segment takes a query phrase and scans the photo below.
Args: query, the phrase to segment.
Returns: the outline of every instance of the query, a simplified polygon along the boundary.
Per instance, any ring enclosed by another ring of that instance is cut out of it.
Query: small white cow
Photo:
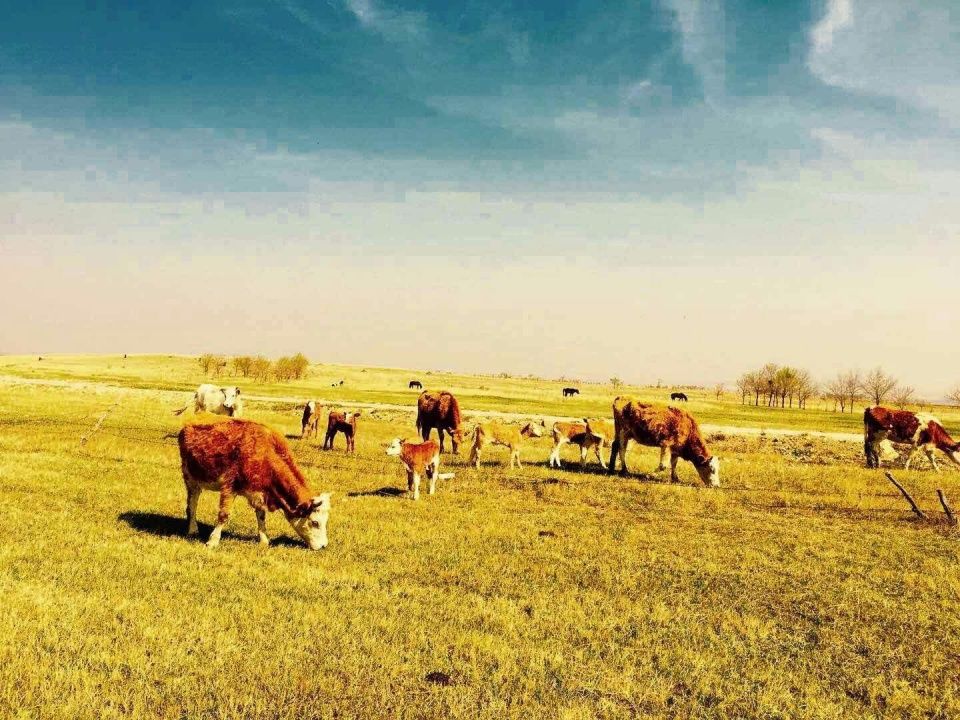
[[[201,384],[195,392],[193,397],[194,409],[196,413],[204,412],[235,417],[240,417],[242,413],[242,401],[239,387],[219,387],[212,384]],[[182,415],[190,406],[189,400],[184,407],[174,411],[174,415]]]

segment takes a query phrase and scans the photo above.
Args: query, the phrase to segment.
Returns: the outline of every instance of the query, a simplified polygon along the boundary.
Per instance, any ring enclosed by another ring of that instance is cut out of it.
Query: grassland
[[[681,464],[682,485],[668,484],[649,448],[631,451],[632,478],[547,469],[548,440],[524,448],[525,469],[509,472],[494,449],[479,472],[445,455],[456,477],[416,504],[400,496],[404,476],[382,448],[391,437],[411,434],[412,413],[385,410],[363,415],[355,458],[296,440],[290,442],[314,489],[335,492],[327,550],[305,551],[279,515],[268,518],[272,547],[258,547],[253,514],[241,501],[218,551],[183,537],[183,490],[174,438],[180,422],[170,412],[201,379],[186,358],[48,358],[1,359],[0,374],[87,382],[64,387],[0,383],[0,675],[0,716],[32,718],[424,717],[943,718],[960,717],[960,535],[937,522],[918,523],[883,475],[859,467],[855,445],[728,438],[712,440],[723,461],[723,487],[715,492],[698,487],[692,467]],[[458,390],[465,407],[549,414],[599,414],[613,392],[585,384],[584,397],[563,403],[556,383],[433,374],[419,379]],[[259,395],[412,404],[407,371],[323,367],[301,384],[246,389]],[[899,476],[934,517],[936,486],[960,499],[960,473],[900,472]],[[299,407],[294,402],[248,402],[247,415],[291,434],[299,431]],[[741,406],[696,397],[690,409],[721,424],[737,424]],[[827,413],[792,414],[824,418],[806,426],[825,430],[850,429]],[[200,502],[201,536],[216,513],[213,494]],[[790,427],[759,411],[742,424]],[[110,410],[99,432],[79,443],[105,410]]]

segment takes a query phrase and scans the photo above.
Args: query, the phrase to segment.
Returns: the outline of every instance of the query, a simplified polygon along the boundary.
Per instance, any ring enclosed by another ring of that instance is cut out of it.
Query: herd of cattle
[[[330,509],[330,493],[313,494],[295,462],[285,439],[275,430],[243,418],[240,388],[203,384],[193,395],[195,415],[178,434],[182,473],[187,492],[186,515],[189,535],[197,533],[196,506],[203,489],[218,491],[220,498],[217,522],[206,544],[216,548],[236,497],[244,496],[256,513],[260,543],[268,543],[265,525],[266,511],[281,510],[299,537],[313,550],[327,546],[326,524]],[[692,463],[705,486],[719,487],[719,458],[710,454],[695,418],[681,408],[649,404],[622,395],[612,402],[613,421],[587,418],[580,422],[554,422],[551,428],[553,443],[547,466],[560,468],[560,448],[567,444],[579,446],[581,468],[592,449],[601,467],[614,474],[619,456],[621,474],[626,475],[626,454],[629,441],[661,449],[658,470],[666,470],[669,459],[671,481],[678,482],[676,467],[680,458]],[[418,398],[416,424],[419,442],[396,437],[386,449],[386,455],[398,457],[407,472],[409,498],[419,499],[420,478],[427,477],[429,494],[434,494],[437,479],[447,480],[454,476],[438,472],[446,433],[456,455],[464,439],[460,405],[450,392],[423,391]],[[916,453],[922,449],[936,471],[935,448],[960,467],[960,443],[954,442],[938,420],[929,414],[875,407],[864,410],[864,449],[867,467],[879,467],[881,457],[897,456],[890,443],[908,443],[911,447],[906,463],[908,469]],[[520,449],[525,439],[543,436],[544,422],[518,424],[490,421],[478,423],[472,431],[470,463],[479,469],[482,451],[491,444],[508,448],[510,468],[520,467]],[[329,411],[323,449],[331,449],[337,433],[345,434],[347,451],[354,452],[359,412]],[[303,409],[301,439],[318,435],[322,407],[310,400]],[[609,462],[603,460],[602,449],[609,448]],[[190,407],[189,402],[174,413],[180,415]],[[436,429],[438,441],[429,437]]]

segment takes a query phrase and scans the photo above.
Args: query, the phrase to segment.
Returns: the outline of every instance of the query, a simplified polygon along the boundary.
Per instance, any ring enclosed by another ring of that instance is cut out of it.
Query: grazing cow
[[[939,472],[940,469],[935,460],[934,449],[939,449],[955,464],[960,465],[960,443],[954,442],[937,418],[929,414],[893,409],[878,406],[864,409],[864,448],[867,467],[880,467],[880,451],[884,444],[891,442],[910,443],[912,447],[905,464],[905,469],[909,469],[911,463],[917,451],[922,448],[934,469]]]
[[[571,387],[565,387],[562,391],[564,398],[575,395],[579,395],[580,393],[579,389]]]
[[[239,418],[242,414],[242,401],[239,387],[220,387],[206,383],[200,385],[195,392],[193,399],[195,413],[207,412]],[[174,415],[181,415],[191,406],[189,401],[184,407],[174,411]]]
[[[326,529],[330,506],[331,493],[313,494],[296,464],[284,439],[279,433],[255,422],[203,414],[197,416],[183,427],[178,436],[182,473],[187,495],[186,514],[188,536],[198,533],[196,518],[197,504],[202,490],[216,490],[220,493],[219,511],[216,524],[207,542],[208,547],[213,548],[219,544],[222,531],[229,518],[233,501],[237,495],[245,497],[257,516],[259,542],[265,545],[269,543],[265,523],[267,511],[282,510],[294,530],[311,550],[325,548],[328,542]]]
[[[670,399],[674,401],[679,401],[688,402],[688,397],[685,393],[681,392],[675,392],[670,394]]]
[[[514,468],[514,461],[519,469],[523,469],[520,460],[520,446],[523,439],[529,437],[542,437],[540,426],[534,423],[526,423],[523,427],[513,424],[505,424],[498,421],[484,422],[476,426],[473,436],[473,443],[470,460],[476,468],[480,468],[481,453],[485,446],[490,444],[508,447],[510,451],[510,468]]]
[[[416,380],[411,380],[409,383],[408,388],[411,389],[418,389],[422,390],[423,385],[420,381]]]
[[[583,423],[558,421],[553,424],[552,429],[552,434],[554,442],[548,461],[548,466],[551,467],[561,468],[560,453],[561,447],[567,443],[571,443],[579,446],[581,450],[581,465],[584,461],[585,455],[583,451],[583,445],[587,426]]]
[[[345,413],[337,411],[330,411],[328,418],[328,425],[323,446],[323,450],[333,449],[333,445],[336,434],[341,431],[344,435],[346,440],[346,452],[355,452],[355,441],[357,420],[362,414],[358,411],[348,417]]]
[[[455,477],[453,473],[439,474],[440,455],[439,446],[436,441],[430,440],[420,443],[413,443],[403,439],[395,438],[386,451],[386,455],[399,457],[407,472],[408,486],[408,493],[412,500],[419,500],[419,488],[421,476],[426,475],[429,481],[429,494],[434,494],[437,478],[445,480]]]
[[[305,404],[302,416],[302,426],[301,439],[305,438],[312,432],[314,437],[318,437],[319,424],[319,420],[322,410],[322,406],[318,405],[316,401],[310,400]]]
[[[339,380],[339,381],[331,383],[331,387],[338,387],[343,385],[344,384],[344,380]]]
[[[607,464],[602,457],[602,448],[611,447],[616,436],[615,426],[612,421],[605,419],[593,419],[585,418],[586,428],[586,433],[581,450],[581,465],[585,467],[586,457],[589,450],[593,449],[602,468],[606,468]]]
[[[665,459],[669,454],[671,466],[671,482],[679,481],[676,471],[677,462],[681,458],[690,462],[695,466],[702,482],[711,487],[719,487],[719,459],[708,452],[696,421],[689,414],[678,408],[644,404],[628,397],[620,396],[615,399],[613,405],[615,436],[611,450],[609,473],[615,473],[617,454],[621,461],[621,474],[628,472],[625,459],[628,442],[634,440],[643,445],[661,448],[659,470],[666,470]]]
[[[438,430],[440,453],[444,453],[444,431],[450,435],[453,454],[458,454],[459,446],[463,439],[462,434],[460,409],[457,399],[450,393],[446,391],[424,391],[418,396],[416,426],[423,440],[428,440],[432,429]]]

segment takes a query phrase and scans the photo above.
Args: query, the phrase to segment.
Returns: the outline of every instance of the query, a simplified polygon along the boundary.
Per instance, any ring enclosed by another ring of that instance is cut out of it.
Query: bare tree
[[[836,412],[838,404],[841,413],[845,412],[848,398],[847,393],[847,384],[844,373],[838,373],[824,388],[823,396],[825,400],[832,401],[834,405],[834,412]]]
[[[717,400],[721,399],[725,392],[725,384],[721,382],[716,384],[714,388],[714,392]]]
[[[858,370],[851,370],[842,374],[842,380],[843,390],[851,413],[853,413],[855,402],[863,397],[863,382],[861,374]]]
[[[960,405],[960,385],[957,385],[947,393],[947,398],[955,404]]]
[[[899,409],[903,409],[908,405],[912,403],[914,399],[914,395],[915,391],[913,387],[902,385],[897,385],[892,391],[890,395],[891,400]]]
[[[619,389],[623,384],[623,380],[615,376],[610,378],[610,385],[615,389]]]
[[[246,378],[249,377],[254,359],[250,356],[236,356],[232,360],[233,371],[235,375],[241,375]]]
[[[796,373],[795,384],[797,397],[798,407],[802,409],[806,408],[808,399],[816,395],[818,388],[809,371],[800,369]]]
[[[897,385],[897,380],[891,376],[887,374],[878,366],[867,374],[863,380],[861,388],[867,397],[874,405],[878,405],[882,404],[886,397],[894,390]]]

